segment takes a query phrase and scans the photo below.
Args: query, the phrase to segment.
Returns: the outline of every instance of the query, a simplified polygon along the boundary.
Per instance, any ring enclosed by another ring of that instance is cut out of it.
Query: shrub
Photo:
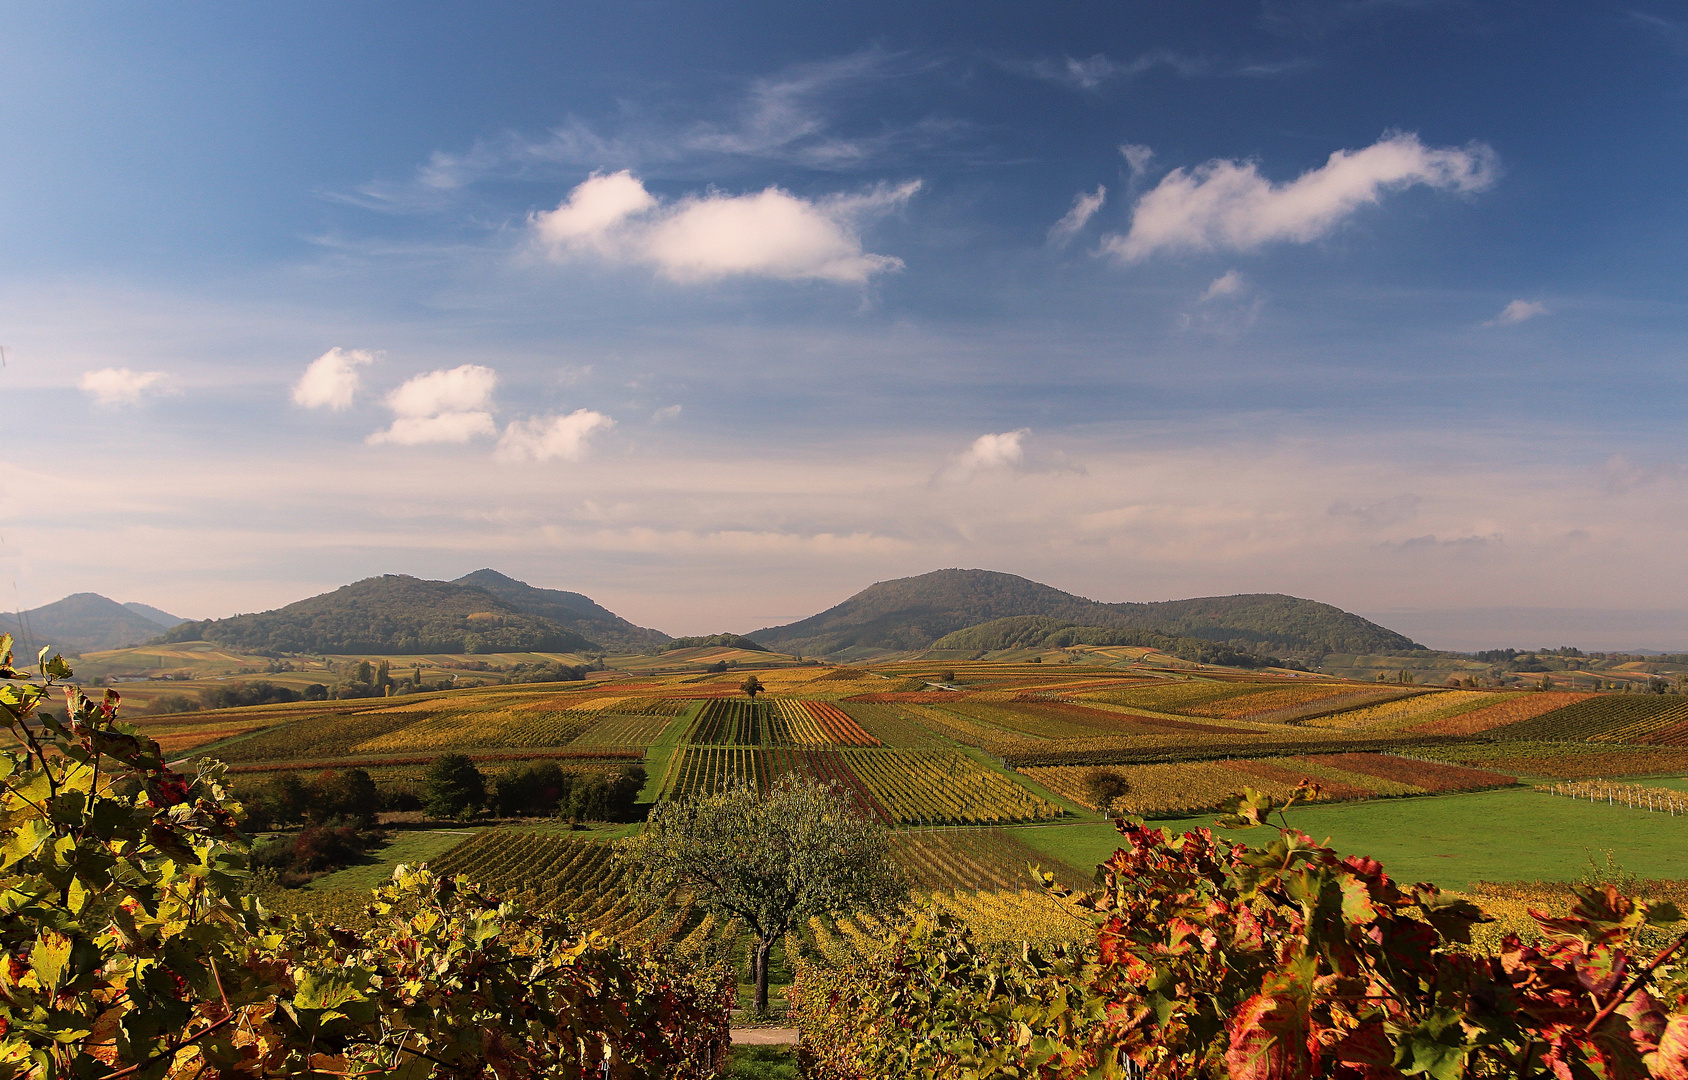
[[[11,666],[10,638],[0,634],[0,719],[20,746],[0,759],[0,948],[0,1078],[7,1080],[163,1080],[167,1077],[382,1076],[533,1080],[553,1076],[695,1077],[725,1049],[731,987],[710,976],[556,919],[501,904],[468,881],[404,867],[371,897],[372,929],[359,933],[268,915],[252,894],[247,845],[233,825],[239,808],[226,794],[215,762],[188,776],[168,769],[156,743],[117,721],[118,694],[109,691],[98,705],[71,688],[64,723],[38,709],[49,685],[72,674],[62,659],[41,657],[39,683],[31,683]]]
[[[883,958],[840,971],[802,962],[791,994],[809,1077],[839,1080],[889,1076],[1036,1076],[1043,1080],[1114,1077],[1274,1080],[1500,1077],[1656,1077],[1673,1080],[1688,1076],[1688,966],[1672,960],[1683,941],[1660,932],[1682,916],[1672,905],[1633,900],[1611,885],[1578,887],[1569,917],[1536,919],[1548,942],[1533,947],[1508,934],[1496,956],[1470,949],[1470,930],[1487,918],[1475,905],[1426,885],[1400,886],[1373,859],[1340,856],[1287,825],[1256,848],[1197,829],[1178,837],[1121,819],[1123,846],[1099,870],[1096,893],[1071,894],[1044,876],[1050,893],[1096,929],[1085,946],[1007,955],[978,947],[965,927],[946,917],[920,918]],[[1284,804],[1245,790],[1221,825],[1256,828]]]

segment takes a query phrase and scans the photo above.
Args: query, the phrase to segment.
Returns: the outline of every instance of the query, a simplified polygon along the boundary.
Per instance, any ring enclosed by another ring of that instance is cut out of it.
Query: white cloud
[[[309,365],[293,388],[292,397],[294,403],[306,408],[328,408],[343,411],[351,405],[360,381],[358,367],[373,363],[375,354],[366,350],[345,350],[335,346],[323,354]]]
[[[1148,146],[1130,143],[1121,145],[1119,149],[1130,169],[1134,181],[1145,173],[1156,152]]]
[[[392,212],[432,212],[450,207],[471,187],[490,178],[527,181],[560,179],[587,169],[664,168],[683,162],[688,175],[741,168],[744,161],[775,161],[823,171],[856,171],[886,160],[909,160],[934,147],[949,143],[973,130],[967,123],[930,115],[906,124],[886,123],[881,115],[839,108],[862,88],[893,80],[914,78],[939,66],[936,62],[894,54],[872,47],[840,57],[798,64],[749,82],[740,97],[714,118],[674,118],[671,109],[622,109],[619,130],[606,132],[575,116],[541,135],[510,132],[478,141],[465,152],[435,151],[409,180],[372,182],[332,197],[373,209]],[[872,117],[840,131],[839,113]]]
[[[1363,205],[1377,202],[1383,193],[1421,184],[1442,190],[1474,192],[1491,186],[1497,173],[1496,156],[1489,147],[1475,142],[1464,148],[1427,148],[1415,135],[1397,133],[1359,151],[1334,151],[1325,164],[1286,184],[1275,184],[1260,174],[1256,163],[1217,159],[1191,170],[1175,169],[1137,201],[1129,234],[1109,236],[1103,248],[1126,260],[1140,260],[1160,250],[1250,250],[1272,241],[1309,242],[1326,234]]]
[[[656,409],[651,418],[653,422],[662,422],[676,419],[682,414],[682,407],[679,403]]]
[[[977,438],[969,449],[957,461],[965,467],[978,468],[1009,466],[1021,463],[1025,457],[1023,440],[1031,432],[1027,427],[1008,432],[984,434]]]
[[[578,409],[574,413],[511,422],[506,428],[495,453],[497,460],[516,463],[528,461],[541,462],[553,460],[578,461],[585,455],[589,438],[595,432],[613,427],[616,421],[601,413],[586,409]]]
[[[491,414],[493,393],[498,381],[497,372],[480,365],[462,365],[456,368],[438,370],[414,377],[387,395],[386,404],[396,415],[389,429],[371,434],[366,441],[371,444],[392,443],[400,445],[415,445],[427,443],[465,443],[475,438],[495,435],[497,430]]]
[[[1235,295],[1247,287],[1242,277],[1237,270],[1232,269],[1212,281],[1200,298],[1203,303],[1220,297]]]
[[[1484,323],[1485,327],[1513,325],[1549,313],[1549,308],[1538,302],[1516,299],[1507,304],[1495,318]]]
[[[163,393],[168,376],[162,372],[136,372],[126,368],[106,368],[84,373],[79,380],[79,388],[93,395],[98,404],[110,406],[138,404],[146,395]]]
[[[434,443],[465,443],[477,438],[492,436],[498,432],[491,413],[483,411],[468,412],[449,412],[429,417],[400,417],[395,419],[388,429],[371,434],[366,441],[372,445],[387,443],[407,446]]]
[[[1095,192],[1088,194],[1081,192],[1076,196],[1072,208],[1049,230],[1048,239],[1051,244],[1062,246],[1070,242],[1084,227],[1105,202],[1106,187],[1099,185]]]
[[[902,268],[901,259],[864,252],[857,228],[861,220],[889,212],[907,202],[921,187],[919,180],[894,186],[880,185],[864,193],[807,200],[775,187],[740,196],[713,192],[663,205],[627,170],[594,176],[577,186],[557,209],[533,215],[531,222],[536,237],[555,260],[586,253],[622,263],[651,265],[671,281],[696,282],[738,275],[792,280],[815,279],[845,284],[862,284],[875,274]]]

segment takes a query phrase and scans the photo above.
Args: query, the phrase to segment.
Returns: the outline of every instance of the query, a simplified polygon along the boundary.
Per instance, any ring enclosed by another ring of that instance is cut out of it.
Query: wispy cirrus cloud
[[[1494,318],[1482,323],[1484,327],[1494,327],[1514,325],[1542,315],[1549,314],[1549,309],[1539,302],[1516,299],[1509,303]]]
[[[1072,208],[1048,231],[1048,242],[1054,246],[1065,246],[1072,241],[1104,204],[1106,197],[1106,186],[1099,185],[1093,193],[1080,192],[1075,198]]]
[[[138,372],[126,368],[106,368],[83,373],[78,382],[78,388],[92,395],[97,404],[104,406],[138,405],[144,398],[169,393],[168,376],[165,372]]]
[[[881,185],[859,193],[804,199],[777,187],[736,195],[713,191],[665,203],[653,196],[630,171],[595,175],[577,186],[556,209],[532,216],[530,224],[537,243],[555,261],[588,255],[616,263],[653,266],[665,278],[680,282],[699,282],[734,276],[766,277],[789,281],[813,279],[843,284],[864,284],[874,275],[902,268],[901,259],[865,252],[859,232],[859,223],[902,207],[921,188],[918,180],[896,185]]]
[[[1335,150],[1325,164],[1287,183],[1275,183],[1261,174],[1256,162],[1217,159],[1190,170],[1175,168],[1137,201],[1128,233],[1107,237],[1102,249],[1126,261],[1138,261],[1162,251],[1249,251],[1273,242],[1307,243],[1328,234],[1363,206],[1378,202],[1385,193],[1419,185],[1467,194],[1489,188],[1498,176],[1498,156],[1485,144],[1474,142],[1464,147],[1433,148],[1425,146],[1413,133],[1393,133],[1358,151]]]
[[[1068,56],[1039,58],[1023,65],[1023,70],[1036,77],[1074,90],[1093,92],[1116,80],[1132,78],[1157,69],[1165,69],[1181,76],[1256,77],[1275,75],[1307,66],[1304,60],[1234,62],[1163,49],[1146,52],[1129,59],[1115,59],[1101,53],[1084,58]]]
[[[554,181],[591,170],[681,171],[692,175],[706,162],[717,176],[727,162],[780,162],[818,171],[843,173],[885,166],[953,141],[972,129],[965,123],[936,116],[900,123],[844,124],[845,104],[877,84],[917,77],[938,63],[871,47],[837,58],[792,65],[773,75],[753,79],[715,117],[689,118],[634,109],[616,121],[613,131],[574,116],[541,134],[507,132],[483,139],[464,151],[436,150],[407,180],[371,181],[350,192],[329,193],[329,197],[378,210],[403,213],[436,211],[454,205],[468,187],[487,179]]]

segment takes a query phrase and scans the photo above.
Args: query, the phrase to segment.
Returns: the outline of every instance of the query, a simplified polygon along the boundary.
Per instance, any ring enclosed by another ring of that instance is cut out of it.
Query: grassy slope
[[[685,711],[664,729],[663,734],[646,751],[645,764],[647,780],[636,801],[643,803],[654,803],[660,795],[667,770],[672,756],[700,705],[695,705]]]
[[[478,827],[443,831],[420,831],[397,833],[391,841],[369,855],[369,861],[320,877],[305,887],[312,891],[346,888],[373,889],[386,882],[397,865],[404,863],[413,865],[432,861],[478,832]]]
[[[1591,856],[1601,862],[1609,849],[1620,866],[1645,878],[1686,878],[1688,869],[1688,820],[1619,807],[1610,808],[1518,788],[1474,793],[1292,809],[1290,823],[1320,840],[1329,835],[1336,850],[1378,858],[1394,879],[1431,882],[1457,889],[1477,880],[1571,880],[1587,870]],[[1093,866],[1113,853],[1118,837],[1110,825],[1103,823],[1021,828],[1013,831],[1028,845],[1082,868]],[[1213,823],[1210,816],[1151,823],[1176,830]],[[1247,842],[1248,831],[1228,834]]]

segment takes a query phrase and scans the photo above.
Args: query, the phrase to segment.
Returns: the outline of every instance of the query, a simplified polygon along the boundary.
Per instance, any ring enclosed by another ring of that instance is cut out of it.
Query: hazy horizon
[[[758,628],[817,613],[870,583],[947,566],[986,566],[1113,602],[1278,591],[1338,605],[1440,647],[1688,648],[1681,552],[1688,525],[1684,402],[1688,21],[1657,0],[1617,8],[1272,1],[1213,5],[1079,3],[1054,9],[855,3],[817,9],[765,4],[424,8],[395,4],[157,9],[10,5],[0,55],[9,163],[0,180],[0,378],[15,416],[0,514],[0,606],[29,609],[81,590],[203,617],[269,609],[377,573],[451,578],[486,565],[537,585],[583,592],[633,622],[679,634]]]

